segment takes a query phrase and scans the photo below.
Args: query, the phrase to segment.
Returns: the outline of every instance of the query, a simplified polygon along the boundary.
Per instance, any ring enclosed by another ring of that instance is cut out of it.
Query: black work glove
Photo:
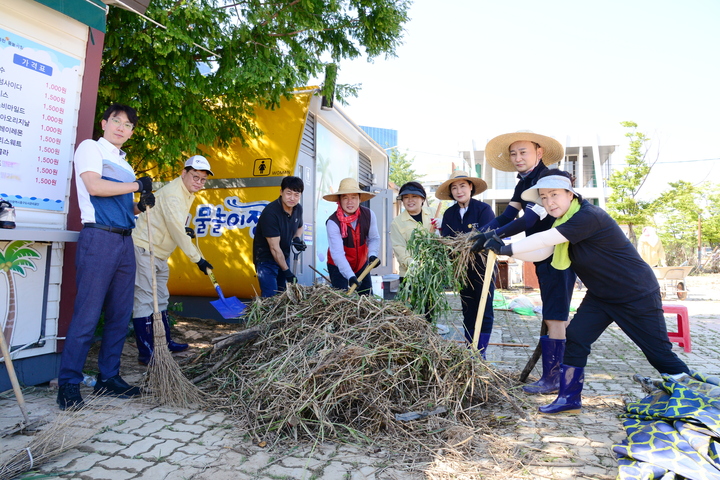
[[[196,235],[194,229],[190,227],[185,227],[185,233],[192,239],[196,238]]]
[[[295,283],[297,282],[297,278],[294,274],[290,269],[288,269],[282,272],[284,274],[287,283]]]
[[[137,192],[143,193],[147,193],[152,192],[152,178],[148,176],[144,176],[137,179],[136,182],[139,186]]]
[[[302,252],[306,250],[307,246],[304,241],[304,240],[299,237],[294,237],[292,240],[292,245],[298,252]]]
[[[487,241],[495,236],[495,232],[492,230],[490,230],[485,232],[481,232],[474,236],[470,238],[474,243],[471,249],[472,252],[479,252],[483,250],[484,246]]]
[[[155,198],[153,192],[149,192],[141,194],[140,199],[137,205],[138,211],[145,212],[148,207],[155,207]]]
[[[360,284],[356,276],[352,276],[349,280],[348,278],[348,287],[352,287],[354,284],[356,289],[360,287]]]
[[[506,246],[503,241],[496,235],[492,235],[494,236],[487,240],[483,246],[483,250],[490,250],[494,252],[499,255],[503,254],[508,255],[512,253],[510,248],[509,247],[503,251],[503,247],[507,247]],[[510,249],[509,253],[506,251]]]
[[[369,265],[373,263],[377,258],[377,257],[373,255],[368,258],[368,263]]]
[[[213,267],[208,261],[203,258],[201,258],[197,263],[198,266],[201,271],[207,275],[208,274],[207,270],[209,267],[212,271]]]

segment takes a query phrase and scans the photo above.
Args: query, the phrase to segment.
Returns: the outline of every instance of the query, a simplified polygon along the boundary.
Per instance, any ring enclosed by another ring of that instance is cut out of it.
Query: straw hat
[[[491,166],[496,169],[513,173],[516,169],[509,156],[509,146],[518,141],[531,141],[541,146],[544,152],[542,157],[543,163],[547,166],[560,161],[564,156],[564,148],[558,141],[553,138],[528,131],[518,131],[497,136],[489,141],[485,149],[485,157]]]
[[[360,200],[362,202],[366,201],[374,197],[376,194],[362,190],[359,185],[357,180],[353,178],[346,178],[341,180],[339,188],[335,193],[328,194],[323,196],[323,199],[332,202],[340,202],[340,196],[344,194],[352,194],[356,193],[359,194]]]
[[[475,186],[475,190],[474,195],[484,192],[487,188],[487,185],[485,181],[476,177],[470,177],[467,172],[457,170],[452,174],[450,178],[438,187],[435,193],[436,198],[443,200],[453,200],[450,191],[450,185],[454,182],[461,179],[466,180]]]

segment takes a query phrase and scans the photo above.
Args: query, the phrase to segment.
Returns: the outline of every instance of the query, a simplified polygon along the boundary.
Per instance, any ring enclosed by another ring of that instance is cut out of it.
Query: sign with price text
[[[77,105],[81,83],[81,61],[77,59],[0,28],[0,197],[8,200],[16,207],[20,207],[56,211],[64,211],[67,196],[69,175],[73,156],[77,116]]]

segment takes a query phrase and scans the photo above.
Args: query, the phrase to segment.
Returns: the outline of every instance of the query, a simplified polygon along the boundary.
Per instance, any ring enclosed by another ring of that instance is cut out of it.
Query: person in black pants
[[[510,202],[503,213],[481,229],[486,240],[495,235],[501,238],[509,237],[523,232],[527,235],[549,230],[555,220],[541,205],[522,199],[522,193],[536,184],[540,176],[549,170],[547,166],[560,161],[564,156],[564,147],[554,138],[529,132],[515,132],[500,135],[490,140],[485,149],[486,158],[493,168],[504,171],[518,171],[518,181]],[[522,386],[525,393],[540,394],[555,393],[559,390],[560,366],[565,348],[565,334],[576,277],[572,268],[558,270],[552,266],[552,256],[534,263],[540,288],[543,321],[547,327],[547,334],[540,337],[542,352],[542,376],[538,381]],[[516,218],[521,209],[524,215]]]
[[[481,193],[488,189],[485,181],[476,177],[471,177],[464,171],[455,171],[449,180],[440,185],[436,191],[436,197],[441,200],[453,200],[457,202],[447,209],[442,217],[441,230],[441,236],[453,236],[475,230],[488,223],[494,218],[494,214],[490,206],[472,197]],[[485,268],[485,260],[478,253],[468,266],[468,284],[460,292],[465,334],[467,341],[472,344],[475,331],[475,324],[482,292]],[[483,315],[483,319],[477,346],[484,360],[494,321],[493,304],[494,282],[491,282]]]
[[[673,352],[668,336],[663,311],[659,284],[650,266],[643,260],[617,224],[605,211],[583,199],[573,188],[571,174],[558,170],[550,170],[539,179],[536,185],[523,193],[523,199],[541,204],[556,221],[550,230],[532,235],[506,246],[499,237],[490,238],[479,246],[480,239],[473,245],[474,250],[490,249],[501,255],[510,255],[523,260],[537,261],[553,254],[553,267],[560,269],[572,267],[587,288],[586,294],[566,332],[567,341],[561,369],[558,397],[550,404],[539,408],[541,413],[578,413],[582,407],[581,396],[584,379],[584,370],[592,345],[611,323],[615,322],[642,351],[652,366],[661,373],[671,375],[690,373],[688,366]]]

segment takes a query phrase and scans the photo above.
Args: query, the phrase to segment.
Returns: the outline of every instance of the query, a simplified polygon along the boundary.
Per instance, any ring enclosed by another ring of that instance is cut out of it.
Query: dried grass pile
[[[83,407],[76,409],[69,409],[60,412],[54,420],[33,437],[24,449],[20,450],[0,466],[0,480],[13,479],[46,463],[65,452],[80,445],[96,434],[97,430],[92,422],[88,422],[88,417],[92,415],[99,410],[104,410],[107,406],[107,400],[102,397],[91,396],[86,399]],[[43,478],[39,475],[32,478]]]
[[[290,435],[321,441],[332,438],[349,438],[362,441],[381,434],[392,435],[413,430],[421,436],[427,428],[426,422],[397,420],[395,415],[416,412],[419,417],[472,426],[483,422],[482,406],[493,402],[514,403],[513,397],[507,393],[508,380],[482,362],[471,357],[469,351],[455,342],[441,338],[424,318],[414,314],[401,303],[382,301],[376,298],[352,296],[325,286],[304,287],[292,284],[284,294],[255,302],[248,313],[248,327],[259,330],[256,342],[195,359],[187,375],[204,377],[201,388],[212,395],[217,406],[240,419],[240,426],[246,428],[259,441]],[[211,376],[202,374],[209,369],[214,371]]]

